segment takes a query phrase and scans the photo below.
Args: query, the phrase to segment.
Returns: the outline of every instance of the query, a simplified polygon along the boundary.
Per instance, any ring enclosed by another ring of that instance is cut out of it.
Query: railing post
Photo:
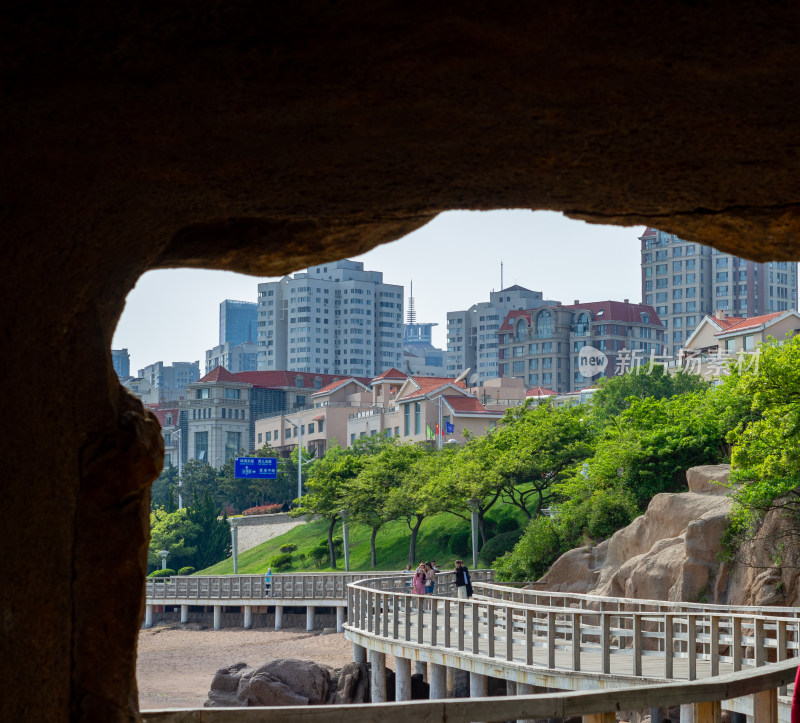
[[[572,612],[572,669],[575,671],[580,671],[581,661],[580,655],[581,653],[581,614],[577,612]]]
[[[759,692],[753,695],[753,720],[759,723],[778,723],[778,693],[777,689],[773,689]]]
[[[674,666],[673,634],[674,616],[671,614],[665,614],[664,641],[665,667],[665,678],[669,679],[673,678],[674,672]]]
[[[479,645],[479,607],[477,603],[472,603],[472,650],[473,654],[477,654],[480,652]]]
[[[633,613],[632,649],[633,657],[633,676],[642,676],[642,619],[640,613]]]
[[[430,636],[430,644],[433,648],[437,645],[438,599],[432,596],[431,597]]]
[[[413,598],[408,593],[404,597],[404,640],[409,643],[411,639],[411,612],[413,604]]]
[[[732,619],[732,647],[733,671],[737,672],[741,670],[742,660],[742,635],[741,618],[733,616]]]
[[[712,613],[710,616],[710,660],[711,676],[719,676],[719,619],[718,615]]]
[[[488,654],[489,658],[494,658],[495,649],[495,606],[491,604],[487,604],[487,627],[488,649]]]
[[[610,626],[611,614],[600,612],[601,634],[601,671],[604,675],[610,673],[610,649],[611,643]]]
[[[450,599],[445,599],[443,605],[443,614],[444,644],[445,648],[451,648],[451,603]]]
[[[555,669],[556,647],[556,613],[553,611],[548,611],[547,616],[547,634],[548,656],[548,669]]]
[[[776,658],[778,662],[780,662],[787,659],[787,620],[779,620],[777,623],[777,653]],[[778,695],[787,696],[787,685],[779,686]]]
[[[513,660],[513,646],[514,642],[513,627],[513,608],[510,606],[506,606],[505,610],[506,620],[506,660],[511,661]]]
[[[692,612],[687,613],[687,647],[688,677],[689,680],[695,680],[697,676],[696,673],[696,618]],[[695,709],[695,717],[697,717],[697,706]]]
[[[382,607],[383,617],[383,623],[382,632],[384,637],[389,637],[389,601],[390,597],[389,593],[379,593],[380,603]]]
[[[766,652],[764,634],[764,622],[763,618],[757,617],[754,620],[754,654],[756,667],[760,667],[766,663]]]
[[[421,645],[424,641],[424,598],[420,596],[417,600],[417,642]]]
[[[525,627],[525,657],[526,665],[533,665],[533,649],[534,627],[534,611],[531,609],[525,609],[524,613]]]
[[[460,651],[464,651],[465,647],[465,629],[466,625],[465,614],[465,603],[461,600],[457,600],[457,649]]]
[[[393,612],[392,629],[392,637],[395,641],[399,639],[399,607],[400,597],[396,592],[392,597],[393,602],[392,605]]]

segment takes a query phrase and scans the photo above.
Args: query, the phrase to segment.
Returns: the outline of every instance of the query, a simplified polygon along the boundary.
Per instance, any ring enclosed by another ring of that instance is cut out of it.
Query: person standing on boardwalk
[[[455,582],[457,589],[457,597],[460,599],[466,599],[472,596],[472,592],[471,579],[467,569],[462,560],[456,560],[454,572],[455,574]]]
[[[426,580],[425,573],[425,569],[423,563],[420,563],[414,575],[413,581],[414,593],[421,595],[425,593],[425,584]]]
[[[425,588],[425,594],[433,594],[434,589],[435,585],[435,578],[436,572],[432,563],[433,562],[427,562],[425,568],[425,575],[426,579]]]
[[[271,586],[272,574],[271,567],[269,567],[264,577],[265,597],[269,597]]]

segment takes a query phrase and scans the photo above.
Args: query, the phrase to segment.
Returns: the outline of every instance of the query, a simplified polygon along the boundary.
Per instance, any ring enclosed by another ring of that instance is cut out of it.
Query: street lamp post
[[[475,498],[471,498],[467,501],[471,511],[472,544],[473,570],[478,568],[478,526],[479,500]]]
[[[347,510],[343,509],[341,512],[342,523],[343,543],[344,553],[345,571],[350,572],[349,553],[349,523],[348,525],[349,513]]]
[[[167,568],[167,563],[168,551],[166,550],[160,550],[158,554],[161,558],[162,564],[162,570]]]
[[[231,530],[232,546],[233,570],[234,575],[238,574],[238,531],[239,519],[230,519],[229,521]]]
[[[283,418],[296,429],[296,433],[298,437],[298,495],[297,493],[298,500],[302,495],[302,447],[303,425],[300,424],[300,420],[295,423],[285,417]]]
[[[178,471],[179,475],[178,486],[178,509],[183,510],[183,502],[181,489],[182,487],[182,431],[179,427],[174,433],[178,439],[177,445],[178,463]]]

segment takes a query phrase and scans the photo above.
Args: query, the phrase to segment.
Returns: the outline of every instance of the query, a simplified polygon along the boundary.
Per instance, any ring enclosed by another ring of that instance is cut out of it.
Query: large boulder
[[[643,515],[599,545],[571,550],[557,560],[541,581],[551,590],[643,599],[682,600],[686,601],[717,598],[725,587],[719,580],[718,552],[732,502],[726,495],[730,491],[725,488],[730,470],[729,465],[694,467],[686,472],[691,491],[679,494],[660,494],[655,496]]]

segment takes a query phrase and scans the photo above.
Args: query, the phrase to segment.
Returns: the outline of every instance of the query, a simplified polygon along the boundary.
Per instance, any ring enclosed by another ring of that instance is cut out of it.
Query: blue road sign
[[[237,457],[235,460],[235,478],[272,479],[277,479],[277,458],[267,457]]]

